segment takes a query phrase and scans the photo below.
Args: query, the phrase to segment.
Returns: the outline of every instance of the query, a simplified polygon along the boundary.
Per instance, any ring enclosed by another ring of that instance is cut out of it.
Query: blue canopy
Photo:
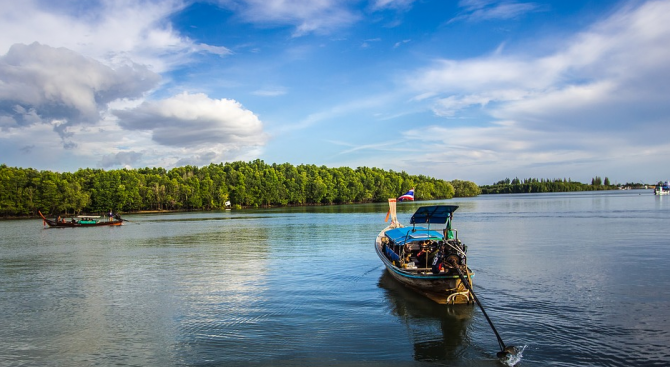
[[[418,208],[414,214],[411,218],[410,223],[413,224],[445,224],[449,219],[452,213],[458,209],[458,206],[452,205],[437,205],[435,206],[425,206]]]
[[[386,236],[390,238],[394,242],[399,245],[404,245],[405,243],[418,241],[431,240],[442,240],[443,236],[440,232],[420,227],[403,227],[394,229],[385,232]]]

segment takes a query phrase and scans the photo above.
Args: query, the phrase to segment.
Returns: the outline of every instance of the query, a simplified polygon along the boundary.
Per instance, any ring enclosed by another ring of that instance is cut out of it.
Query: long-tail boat
[[[38,211],[43,220],[43,226],[66,228],[73,227],[79,228],[80,227],[116,226],[123,225],[124,220],[120,216],[116,215],[105,220],[98,216],[85,215],[73,217],[66,219],[59,216],[57,218],[51,219],[46,218],[40,211]]]
[[[375,243],[375,250],[392,277],[412,289],[441,304],[454,304],[475,303],[471,293],[473,272],[467,267],[467,248],[458,238],[457,230],[452,229],[453,214],[459,206],[451,205],[420,206],[410,219],[411,226],[404,226],[396,218],[396,199],[389,199],[391,223],[378,234]],[[436,224],[445,225],[443,228],[434,229]],[[467,281],[467,285],[462,282]]]

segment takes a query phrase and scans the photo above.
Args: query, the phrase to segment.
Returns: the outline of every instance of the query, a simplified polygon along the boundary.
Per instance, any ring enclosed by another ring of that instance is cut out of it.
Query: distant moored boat
[[[38,211],[43,220],[44,226],[65,228],[74,227],[72,228],[85,227],[110,226],[119,226],[123,224],[124,220],[118,215],[111,217],[107,220],[101,220],[101,216],[78,216],[67,219],[61,218],[59,215],[57,218],[51,219],[46,218],[40,211]]]
[[[654,189],[654,194],[657,195],[669,195],[670,193],[670,182],[668,181],[665,182],[665,183],[657,185]]]

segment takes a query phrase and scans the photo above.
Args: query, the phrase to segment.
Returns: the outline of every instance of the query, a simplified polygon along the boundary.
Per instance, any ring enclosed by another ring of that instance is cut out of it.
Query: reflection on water
[[[413,345],[414,352],[413,356],[416,361],[433,361],[450,362],[461,360],[469,347],[468,329],[473,313],[473,305],[440,305],[412,291],[392,278],[385,270],[379,280],[378,286],[386,291],[385,296],[391,307],[391,312],[406,326],[409,337]]]
[[[383,227],[387,206],[383,204],[123,216],[132,221],[119,228],[43,229],[41,220],[0,221],[0,365],[15,366],[125,365],[150,366],[288,365],[293,366],[376,366],[399,365],[498,366],[496,337],[478,308],[474,305],[440,306],[389,278],[373,248],[374,238]],[[670,198],[639,194],[631,192],[499,195],[456,199],[446,202],[460,206],[454,221],[460,237],[469,247],[469,266],[477,273],[474,289],[506,344],[528,346],[519,366],[665,366],[670,358],[670,292],[670,225]],[[398,216],[405,224],[418,206],[432,203],[412,202],[398,205]]]

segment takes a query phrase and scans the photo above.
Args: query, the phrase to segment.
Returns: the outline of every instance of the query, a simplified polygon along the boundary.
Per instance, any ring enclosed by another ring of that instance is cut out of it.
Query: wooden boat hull
[[[44,221],[49,227],[66,228],[92,227],[111,226],[120,226],[124,223],[120,221],[116,222],[100,222],[87,224],[73,223],[69,222],[61,223],[56,222],[52,220]]]
[[[389,227],[380,232],[375,242],[375,251],[384,264],[388,273],[396,280],[411,289],[423,295],[440,304],[470,304],[474,302],[467,288],[462,282],[458,275],[445,273],[435,274],[426,271],[422,273],[416,271],[404,269],[394,265],[392,261],[383,253],[382,239]],[[472,280],[472,273],[468,268],[468,277]]]
[[[67,221],[58,221],[53,219],[49,219],[45,217],[40,211],[39,213],[43,220],[43,224],[52,228],[71,228],[90,227],[113,226],[119,226],[123,225],[123,220],[105,221],[100,221],[93,223],[86,223]]]

